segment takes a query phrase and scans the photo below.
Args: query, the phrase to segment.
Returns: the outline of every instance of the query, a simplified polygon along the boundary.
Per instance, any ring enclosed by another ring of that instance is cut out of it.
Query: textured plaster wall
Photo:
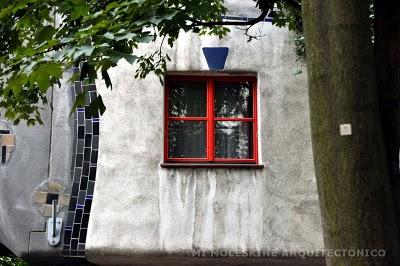
[[[285,29],[278,29],[267,22],[254,27],[257,32],[259,28],[265,36],[261,40],[248,43],[242,31],[233,28],[229,36],[221,40],[213,37],[200,37],[190,34],[182,34],[173,49],[166,49],[172,59],[168,71],[190,71],[209,70],[200,47],[207,46],[226,46],[230,48],[225,71],[257,71],[259,103],[259,145],[264,169],[251,170],[241,169],[164,169],[160,167],[163,157],[163,87],[155,76],[150,76],[144,80],[133,79],[135,68],[125,62],[110,72],[115,88],[110,92],[100,80],[97,84],[107,107],[100,129],[100,148],[97,178],[86,246],[88,259],[96,263],[109,264],[121,257],[126,264],[137,260],[138,256],[170,254],[190,255],[193,248],[207,250],[217,249],[244,250],[323,250],[320,219],[313,165],[310,134],[306,74],[294,75],[300,67],[293,52],[293,36]],[[158,46],[141,47],[141,51],[150,51]]]
[[[15,126],[8,122],[4,122],[10,126],[13,134],[16,134],[16,141],[15,148],[8,163],[4,165],[0,165],[0,242],[6,246],[12,251],[20,256],[27,255],[29,244],[30,231],[44,231],[44,221],[38,211],[33,208],[31,199],[32,193],[36,187],[48,177],[50,134],[50,127],[46,126],[28,127],[24,125]],[[47,110],[42,112],[42,120],[49,126],[51,119],[50,112]]]
[[[41,113],[44,125],[37,125],[33,127],[28,127],[22,122],[16,126],[9,122],[1,120],[1,123],[7,124],[12,133],[16,135],[16,141],[15,148],[8,163],[0,166],[0,242],[6,246],[18,256],[39,255],[54,255],[58,252],[57,248],[50,247],[47,242],[46,221],[33,201],[35,191],[47,181],[53,179],[68,185],[71,177],[70,171],[71,163],[72,131],[69,115],[72,105],[69,86],[66,82],[70,74],[66,73],[66,77],[63,81],[61,87],[56,86],[53,90],[49,90],[48,98],[53,104],[53,111],[49,106],[45,106]]]

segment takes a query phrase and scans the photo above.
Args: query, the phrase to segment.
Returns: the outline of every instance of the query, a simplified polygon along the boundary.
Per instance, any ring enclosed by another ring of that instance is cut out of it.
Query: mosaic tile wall
[[[87,231],[93,197],[97,166],[99,138],[99,115],[90,113],[88,107],[91,102],[96,99],[97,95],[95,84],[88,84],[88,80],[81,81],[77,81],[71,86],[73,95],[76,97],[83,92],[85,93],[85,108],[77,108],[74,115],[74,148],[71,173],[72,183],[72,190],[71,194],[67,220],[64,231],[63,250],[63,255],[69,257],[85,257],[85,247]],[[79,68],[75,68],[74,73],[79,72]]]

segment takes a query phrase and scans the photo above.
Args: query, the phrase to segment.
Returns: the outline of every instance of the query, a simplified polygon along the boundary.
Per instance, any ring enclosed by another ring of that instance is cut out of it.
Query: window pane
[[[169,81],[169,116],[180,117],[206,117],[206,81]]]
[[[253,117],[252,106],[252,82],[215,82],[215,117],[235,117],[239,118],[248,117]]]
[[[251,159],[253,154],[252,135],[253,137],[252,122],[222,121],[218,121],[220,122],[216,122],[215,133],[215,154],[216,158],[226,158],[247,159]]]
[[[169,121],[168,126],[168,154],[169,158],[206,158],[206,123],[203,121]]]

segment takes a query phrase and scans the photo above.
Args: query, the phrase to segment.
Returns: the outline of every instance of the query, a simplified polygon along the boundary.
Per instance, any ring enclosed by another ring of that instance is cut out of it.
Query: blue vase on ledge
[[[207,62],[208,66],[210,70],[223,70],[225,66],[225,64],[229,49],[228,47],[203,47],[202,49]]]

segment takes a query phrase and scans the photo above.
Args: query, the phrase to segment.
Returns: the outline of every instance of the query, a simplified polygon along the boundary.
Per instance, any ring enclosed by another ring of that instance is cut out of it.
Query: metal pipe
[[[52,206],[53,204],[52,212],[53,228],[52,237],[55,237],[56,235],[56,212],[57,200],[53,200],[52,203],[53,203]]]

